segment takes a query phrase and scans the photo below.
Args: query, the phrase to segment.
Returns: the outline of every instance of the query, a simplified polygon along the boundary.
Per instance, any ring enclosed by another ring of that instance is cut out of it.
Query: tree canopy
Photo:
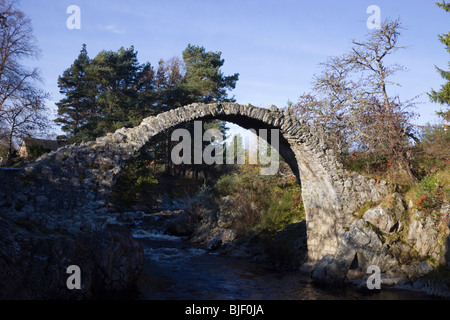
[[[102,51],[93,59],[89,58],[85,44],[74,62],[58,79],[58,84],[60,91],[65,97],[57,103],[59,117],[55,120],[67,134],[67,138],[72,141],[90,140],[120,128],[134,126],[140,123],[143,118],[185,105],[196,102],[233,101],[228,95],[228,91],[235,88],[239,75],[224,76],[220,69],[224,63],[220,52],[208,52],[204,47],[196,46],[189,44],[183,52],[183,60],[176,57],[165,60],[161,59],[156,70],[149,62],[140,64],[133,46],[127,49],[122,47],[117,51]]]
[[[442,116],[444,119],[449,120],[450,118],[450,108],[449,110],[450,102],[450,70],[446,71],[436,66],[435,67],[439,75],[447,82],[441,86],[439,91],[432,90],[429,94],[431,101],[447,106],[447,110],[445,111],[438,112],[438,115]],[[444,45],[448,53],[450,53],[450,32],[438,35],[439,39]],[[450,13],[450,3],[446,3],[445,1],[441,3],[436,3],[436,5],[443,9],[448,13]],[[448,66],[450,69],[450,61]]]

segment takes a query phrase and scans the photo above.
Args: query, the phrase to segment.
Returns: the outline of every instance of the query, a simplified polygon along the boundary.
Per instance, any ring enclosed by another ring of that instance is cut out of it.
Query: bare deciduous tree
[[[0,139],[8,143],[9,157],[13,154],[14,139],[32,134],[37,130],[43,130],[47,125],[45,101],[49,95],[36,87],[36,82],[40,80],[38,68],[28,68],[23,65],[23,60],[29,58],[36,58],[38,54],[38,49],[32,33],[31,21],[16,6],[17,2],[13,0],[0,0],[0,14],[1,18],[0,37]]]
[[[413,135],[413,127],[410,121],[414,115],[410,110],[415,105],[411,102],[401,103],[398,97],[391,97],[388,93],[388,86],[398,84],[390,81],[390,77],[405,68],[397,64],[387,65],[385,58],[404,47],[398,45],[401,27],[399,20],[385,22],[380,29],[368,34],[363,41],[352,40],[353,46],[349,52],[339,57],[332,57],[322,64],[323,70],[321,74],[314,77],[313,93],[301,95],[298,103],[290,109],[299,117],[306,119],[315,125],[322,127],[329,140],[338,150],[343,159],[351,148],[376,155],[386,159],[386,164],[406,171],[409,177],[413,177],[412,170],[410,165],[409,140]]]

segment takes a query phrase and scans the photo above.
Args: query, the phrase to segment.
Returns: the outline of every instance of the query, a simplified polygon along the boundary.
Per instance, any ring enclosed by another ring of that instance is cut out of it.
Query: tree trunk
[[[14,154],[13,141],[13,133],[15,128],[14,125],[13,125],[9,133],[8,140],[8,160],[10,160],[12,159]]]

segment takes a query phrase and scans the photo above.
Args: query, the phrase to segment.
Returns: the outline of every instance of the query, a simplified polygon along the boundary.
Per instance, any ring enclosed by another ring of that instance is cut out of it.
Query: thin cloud
[[[118,27],[114,24],[115,25],[101,26],[99,27],[103,30],[104,30],[117,34],[125,34],[125,31],[121,29],[117,28]]]

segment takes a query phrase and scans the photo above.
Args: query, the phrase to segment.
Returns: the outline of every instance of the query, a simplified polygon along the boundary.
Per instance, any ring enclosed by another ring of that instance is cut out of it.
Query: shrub
[[[416,202],[415,204],[417,208],[425,213],[430,213],[439,209],[445,201],[449,201],[450,195],[450,169],[448,165],[443,168],[437,168],[435,173],[427,176],[417,185]]]
[[[414,166],[415,166],[419,177],[422,178],[433,173],[438,168],[442,167],[443,164],[448,166],[450,163],[449,158],[450,160],[450,130],[446,129],[444,125],[427,125],[422,130],[421,141],[413,149]]]
[[[294,217],[295,213],[292,209],[292,204],[293,200],[291,195],[288,191],[278,190],[273,190],[271,195],[272,197],[267,212],[263,216],[260,226],[263,229],[270,231],[276,231],[280,230],[286,226],[293,222]]]
[[[239,180],[236,176],[225,174],[219,178],[214,187],[220,196],[226,196],[231,194],[235,192],[240,181]]]
[[[239,234],[244,234],[250,231],[275,233],[296,220],[300,220],[304,218],[304,211],[300,188],[296,180],[286,183],[282,177],[274,176],[263,176],[259,175],[259,167],[248,165],[241,165],[234,174],[223,175],[217,182],[214,187],[219,196],[230,196],[232,200],[231,206],[237,217],[234,227],[235,231]]]
[[[114,202],[117,202],[117,204],[126,206],[141,203],[151,205],[154,200],[154,192],[155,188],[158,184],[158,181],[151,169],[150,161],[146,159],[143,159],[138,156],[135,156],[127,163],[118,180],[113,191],[112,197]]]

